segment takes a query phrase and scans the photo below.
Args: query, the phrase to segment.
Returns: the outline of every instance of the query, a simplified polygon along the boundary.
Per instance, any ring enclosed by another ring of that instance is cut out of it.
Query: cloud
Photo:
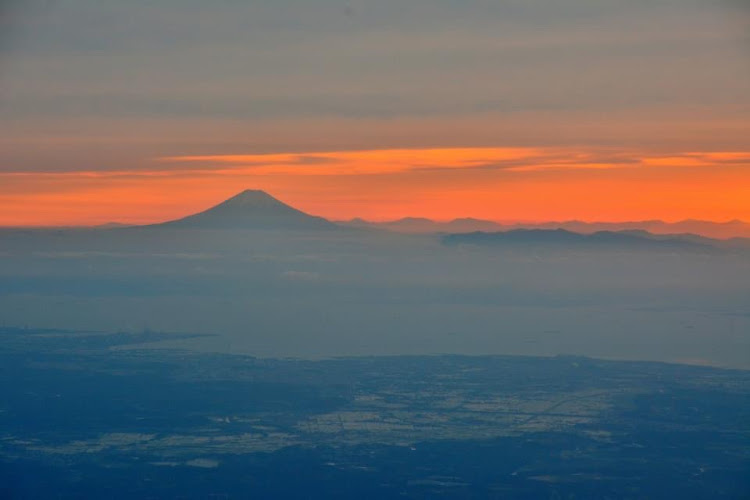
[[[605,170],[621,168],[628,168],[634,165],[619,163],[560,163],[552,163],[531,164],[520,166],[510,167],[505,170],[515,172],[529,172],[545,170]]]
[[[37,180],[91,179],[128,180],[168,178],[172,179],[231,176],[277,176],[281,175],[326,176],[389,175],[411,172],[427,174],[440,171],[494,170],[519,173],[546,170],[595,170],[645,168],[716,167],[750,165],[750,152],[735,151],[693,152],[678,152],[666,154],[654,154],[635,150],[604,148],[536,148],[526,147],[480,148],[425,148],[364,150],[263,154],[228,154],[171,156],[152,158],[147,168],[136,168],[128,170],[108,169],[61,171],[20,171],[8,170],[0,173],[0,177],[9,181],[30,182]]]
[[[512,183],[610,178],[643,180],[643,172],[671,176],[675,187],[687,176],[732,170],[735,181],[748,163],[746,149],[750,112],[746,83],[750,77],[746,51],[747,13],[738,0],[655,0],[651,1],[585,0],[348,1],[279,0],[268,2],[169,0],[154,2],[110,0],[9,0],[0,9],[0,129],[0,223],[16,220],[152,220],[155,216],[125,203],[136,193],[166,218],[232,194],[237,187],[258,186],[305,200],[311,192],[351,208],[361,198],[391,202],[394,216],[403,215],[405,199],[425,203],[451,193],[503,189]],[[328,204],[327,213],[344,213]],[[180,200],[166,201],[173,192]]]
[[[157,117],[235,120],[234,127],[273,120],[334,117],[360,119],[419,117],[447,120],[459,116],[492,113],[501,118],[539,110],[563,115],[582,110],[597,112],[640,109],[653,115],[655,108],[670,110],[691,108],[697,102],[723,116],[745,100],[744,25],[732,16],[729,3],[661,0],[646,3],[578,0],[487,2],[382,1],[362,3],[354,17],[346,15],[340,1],[220,2],[209,7],[194,1],[129,2],[70,0],[63,2],[17,2],[7,23],[12,27],[12,43],[4,44],[3,93],[0,100],[5,121],[36,123],[82,117],[146,122]]]
[[[159,158],[159,162],[197,164],[217,173],[234,174],[241,172],[258,175],[355,175],[394,174],[406,172],[427,172],[443,170],[503,170],[509,172],[528,172],[544,170],[595,170],[635,168],[682,167],[712,167],[750,163],[750,153],[736,152],[697,152],[666,155],[649,155],[634,151],[586,150],[570,148],[438,148],[430,149],[368,150],[294,154],[230,155],[184,156]]]
[[[227,172],[245,171],[257,174],[349,175],[391,174],[410,171],[445,169],[463,169],[480,168],[490,163],[505,161],[520,161],[544,154],[543,150],[535,148],[432,148],[430,149],[394,149],[347,151],[295,154],[229,155],[183,156],[159,158],[162,162],[177,163],[198,164]]]
[[[713,167],[733,165],[745,165],[750,167],[750,152],[688,152],[677,155],[669,155],[645,157],[641,161],[642,165],[648,167]]]

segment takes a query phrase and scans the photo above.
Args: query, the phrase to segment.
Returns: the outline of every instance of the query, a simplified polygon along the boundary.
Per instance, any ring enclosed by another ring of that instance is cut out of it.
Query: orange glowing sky
[[[204,209],[245,189],[261,189],[305,211],[338,220],[359,217],[378,221],[417,215],[441,220],[470,216],[501,221],[685,219],[750,220],[750,71],[747,40],[750,17],[746,2],[541,0],[436,2],[432,0],[220,2],[132,2],[69,0],[62,2],[9,2],[0,20],[0,226],[92,225],[109,222],[146,223],[176,218]]]
[[[246,188],[261,189],[305,211],[336,220],[358,217],[373,220],[390,220],[410,215],[445,220],[463,216],[502,221],[533,221],[562,220],[613,221],[659,219],[671,221],[689,218],[721,221],[736,218],[750,220],[750,152],[733,151],[695,152],[688,151],[646,155],[628,150],[560,148],[451,148],[341,151],[282,154],[157,157],[149,170],[0,173],[0,225],[92,225],[115,221],[134,224],[164,221],[204,209]]]

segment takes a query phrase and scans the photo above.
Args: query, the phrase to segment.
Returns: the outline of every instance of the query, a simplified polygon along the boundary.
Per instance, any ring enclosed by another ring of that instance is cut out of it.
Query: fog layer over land
[[[212,334],[208,336],[163,342],[158,346],[275,357],[319,357],[388,354],[574,354],[598,357],[689,362],[750,369],[750,254],[745,250],[681,238],[652,240],[647,236],[613,234],[581,239],[564,232],[541,232],[541,238],[504,233],[501,239],[483,232],[448,241],[443,234],[404,235],[371,228],[339,227],[284,206],[261,192],[246,192],[216,210],[175,223],[143,227],[66,230],[0,230],[0,318],[5,325],[108,331],[157,331]]]

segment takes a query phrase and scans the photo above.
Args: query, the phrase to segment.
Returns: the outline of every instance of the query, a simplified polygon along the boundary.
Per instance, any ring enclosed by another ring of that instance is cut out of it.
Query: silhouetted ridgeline
[[[263,191],[257,190],[245,190],[237,195],[205,211],[180,219],[159,224],[159,227],[175,228],[214,229],[269,229],[318,230],[323,229],[330,230],[340,228],[323,218],[310,215],[285,204]]]
[[[509,246],[517,245],[554,248],[569,246],[578,248],[587,247],[607,248],[624,250],[633,249],[661,249],[695,251],[699,250],[704,251],[712,249],[712,246],[694,241],[690,241],[686,239],[655,237],[647,233],[601,231],[591,234],[582,234],[560,229],[547,230],[539,229],[520,229],[503,232],[478,232],[444,235],[441,240],[447,245]]]

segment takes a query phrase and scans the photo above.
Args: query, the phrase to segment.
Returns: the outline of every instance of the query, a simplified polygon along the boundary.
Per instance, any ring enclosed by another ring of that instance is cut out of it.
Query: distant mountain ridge
[[[382,229],[395,232],[420,234],[427,233],[445,233],[478,231],[482,230],[487,231],[494,231],[501,230],[504,226],[492,221],[470,218],[458,218],[448,222],[438,222],[427,218],[415,217],[405,217],[397,220],[382,222],[373,222],[365,220],[361,218],[356,218],[346,221],[340,221],[339,224],[346,226],[362,228],[373,228]]]
[[[213,234],[210,250],[221,242],[236,241],[229,247],[240,249],[254,230],[273,231],[280,236],[287,232],[306,237],[312,234],[359,235],[371,241],[413,241],[411,237],[403,239],[391,236],[380,240],[378,235],[386,232],[419,234],[426,235],[426,239],[449,245],[510,245],[540,248],[617,249],[639,249],[705,251],[712,249],[739,252],[750,251],[750,238],[739,237],[719,239],[686,232],[660,233],[639,227],[647,224],[665,227],[667,223],[652,221],[624,223],[588,223],[573,221],[562,223],[549,223],[528,227],[520,225],[502,225],[491,221],[469,218],[455,219],[449,222],[437,222],[423,218],[406,218],[388,223],[372,223],[359,218],[339,224],[301,211],[260,190],[246,190],[204,211],[171,221],[143,226],[110,224],[98,227],[0,228],[0,235],[6,247],[24,251],[35,248],[55,248],[59,251],[76,252],[82,249],[99,252],[119,252],[126,248],[142,250],[152,244],[162,248],[181,242],[183,247],[204,248],[207,238],[205,231],[222,231],[222,235]],[[732,221],[725,224],[733,227],[746,224],[740,221]],[[688,224],[721,224],[698,221],[684,221]],[[593,230],[602,226],[614,229]],[[561,224],[575,229],[555,227]],[[181,233],[177,239],[174,229]],[[667,227],[681,227],[675,224]]]
[[[195,229],[246,229],[311,230],[328,230],[340,228],[337,225],[321,217],[313,216],[292,207],[282,202],[262,190],[246,190],[204,211],[176,220],[154,225],[160,227]]]
[[[644,231],[601,231],[589,234],[584,234],[573,232],[563,229],[517,229],[508,231],[492,232],[478,232],[450,234],[442,237],[443,244],[452,245],[501,246],[525,246],[553,248],[557,246],[576,247],[580,246],[595,247],[610,247],[620,249],[653,249],[688,250],[709,250],[716,247],[710,243],[715,241],[698,237],[694,240],[683,238],[675,238],[652,234]]]
[[[359,227],[373,227],[397,232],[414,233],[453,233],[482,231],[486,232],[505,231],[520,229],[562,229],[577,233],[588,234],[604,231],[611,231],[615,232],[639,230],[661,235],[684,234],[688,233],[715,239],[750,238],[750,223],[737,220],[722,222],[695,220],[687,220],[676,222],[666,222],[658,220],[615,222],[556,221],[539,223],[523,223],[503,224],[488,220],[469,218],[460,218],[445,222],[435,221],[425,218],[406,217],[398,220],[381,222],[372,222],[357,218],[341,224]]]

